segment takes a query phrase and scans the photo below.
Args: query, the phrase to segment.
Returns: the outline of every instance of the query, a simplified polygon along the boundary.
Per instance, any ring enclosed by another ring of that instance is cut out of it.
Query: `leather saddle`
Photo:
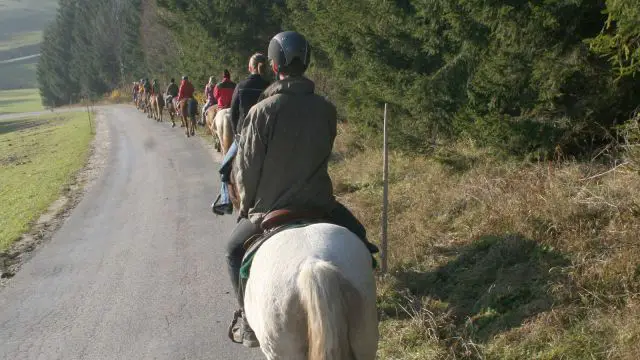
[[[301,227],[312,224],[321,222],[325,222],[327,217],[325,213],[321,211],[311,210],[303,210],[297,211],[286,209],[270,211],[264,218],[260,225],[262,232],[251,237],[245,241],[244,246],[246,251],[241,264],[240,277],[244,280],[248,279],[251,265],[253,258],[261,246],[270,238],[281,231],[295,227]]]

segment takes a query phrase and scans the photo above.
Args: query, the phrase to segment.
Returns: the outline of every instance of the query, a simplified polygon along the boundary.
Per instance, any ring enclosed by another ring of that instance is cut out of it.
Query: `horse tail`
[[[314,259],[304,263],[297,278],[297,284],[300,294],[300,300],[307,317],[307,334],[309,349],[309,360],[345,360],[352,359],[349,338],[349,311],[353,296],[357,291],[343,276],[335,266],[326,261]]]
[[[194,117],[197,115],[198,111],[198,101],[190,97],[188,105],[189,112],[189,116]]]

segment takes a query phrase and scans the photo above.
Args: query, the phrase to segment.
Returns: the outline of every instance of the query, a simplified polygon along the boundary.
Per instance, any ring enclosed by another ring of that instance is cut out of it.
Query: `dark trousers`
[[[241,218],[232,232],[227,245],[226,255],[230,279],[240,306],[240,308],[243,308],[243,294],[240,285],[240,270],[243,257],[245,253],[244,242],[254,235],[262,232],[259,225],[253,224],[248,218]]]
[[[243,297],[242,290],[240,286],[240,269],[245,250],[243,246],[244,242],[252,236],[261,232],[260,226],[254,224],[245,217],[239,220],[228,241],[226,255],[228,266],[229,275],[240,306],[243,309]],[[366,229],[350,211],[340,203],[337,203],[334,209],[328,215],[327,221],[346,228],[358,236],[365,244],[372,254],[379,251],[374,244],[369,243],[366,237]]]

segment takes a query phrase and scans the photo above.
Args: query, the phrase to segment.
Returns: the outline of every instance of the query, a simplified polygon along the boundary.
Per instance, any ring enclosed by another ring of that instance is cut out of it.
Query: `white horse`
[[[231,120],[231,108],[226,108],[221,110],[218,110],[213,121],[211,125],[211,131],[214,136],[218,139],[220,145],[220,149],[222,156],[224,156],[233,143],[234,137],[234,133],[233,126]]]
[[[320,223],[283,230],[264,243],[254,257],[245,293],[245,316],[256,335],[263,353],[271,360],[375,360],[379,336],[376,304],[376,286],[373,271],[371,254],[360,239],[346,228],[326,223]]]

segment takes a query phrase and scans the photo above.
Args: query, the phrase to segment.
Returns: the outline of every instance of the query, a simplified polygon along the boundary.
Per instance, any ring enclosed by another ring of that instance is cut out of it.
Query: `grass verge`
[[[41,103],[40,95],[37,89],[22,89],[18,90],[8,90],[0,91],[0,114],[20,113],[41,111],[45,110]]]
[[[0,40],[0,51],[3,51],[26,46],[39,44],[42,40],[42,31],[29,31],[10,35],[9,39]]]
[[[637,168],[624,165],[611,172],[613,165],[606,161],[581,162],[566,160],[533,164],[504,159],[467,143],[445,149],[438,149],[430,157],[415,157],[398,153],[390,153],[389,275],[379,280],[378,304],[381,311],[381,338],[379,355],[382,359],[640,359],[640,176]],[[347,127],[341,127],[331,168],[336,194],[365,224],[373,241],[379,242],[382,191],[381,150],[362,149]]]
[[[69,113],[62,115],[50,115],[25,119],[0,121],[0,178],[2,182],[0,189],[0,251],[5,249],[27,231],[32,223],[61,195],[72,176],[85,164],[88,154],[89,144],[93,136],[90,131],[86,113]]]

